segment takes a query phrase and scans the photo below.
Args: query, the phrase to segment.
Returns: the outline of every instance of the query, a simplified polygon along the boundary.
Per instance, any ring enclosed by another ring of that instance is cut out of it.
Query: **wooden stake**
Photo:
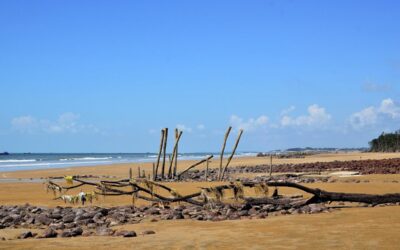
[[[172,178],[172,167],[175,159],[176,159],[175,156],[176,158],[176,153],[179,141],[182,134],[182,132],[181,130],[178,136],[175,140],[175,144],[173,149],[172,156],[170,162],[168,174],[169,179],[170,178]]]
[[[240,140],[241,136],[243,132],[242,128],[239,132],[238,136],[235,143],[233,150],[226,164],[225,168],[224,168],[222,173],[221,176],[220,180],[223,180],[224,176],[225,173],[235,153]]]
[[[177,175],[178,179],[185,173],[191,169],[211,159],[212,157],[213,159],[213,155],[209,156],[206,158],[192,165],[185,170],[180,173]]]
[[[206,164],[205,179],[207,182],[208,178],[209,164],[209,162],[207,159]]]
[[[158,171],[159,167],[160,159],[163,147],[165,134],[164,129],[161,130],[161,135],[159,151],[158,155],[157,160],[155,171],[155,175],[153,175],[153,179],[156,180],[158,175]]]
[[[174,166],[173,177],[175,177],[177,172],[178,156],[178,142],[177,142],[175,153],[175,161]],[[178,129],[176,127],[175,132],[175,136],[176,140],[179,141],[178,137],[180,137],[180,134]]]
[[[138,178],[141,178],[140,166],[138,166]]]
[[[168,135],[168,128],[165,128],[164,131],[164,137],[163,154],[163,158],[161,174],[162,179],[166,178],[165,177],[165,169],[166,155],[166,151]]]
[[[270,164],[269,175],[271,178],[272,174],[272,153],[270,156]]]
[[[155,179],[155,163],[152,163],[152,175],[154,181]],[[150,181],[150,178],[149,179]]]
[[[129,171],[129,178],[131,181],[132,177],[132,168],[130,168]]]
[[[220,162],[218,176],[218,178],[219,180],[222,172],[223,157],[226,145],[227,140],[229,136],[230,132],[232,128],[230,125],[227,130],[224,137],[224,141],[223,143],[221,152],[220,157]]]

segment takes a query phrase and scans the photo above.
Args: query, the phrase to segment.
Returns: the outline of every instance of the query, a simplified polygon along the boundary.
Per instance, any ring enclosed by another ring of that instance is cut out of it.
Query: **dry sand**
[[[195,248],[218,249],[316,249],[399,249],[400,243],[400,206],[393,207],[355,208],[346,208],[329,213],[310,215],[293,215],[274,217],[257,220],[249,220],[213,222],[204,222],[188,220],[176,221],[144,222],[139,224],[121,226],[117,228],[132,229],[139,233],[148,229],[156,231],[155,235],[140,235],[136,238],[102,237],[96,237],[64,239],[36,239],[0,241],[0,249],[71,249],[75,248],[86,249],[95,247],[99,249],[115,248],[122,249],[190,249]],[[370,175],[357,177],[338,178],[343,181],[352,178],[371,181],[358,183],[314,183],[307,186],[338,192],[387,193],[400,192],[400,175]],[[7,204],[23,204],[27,203],[43,206],[50,206],[65,205],[60,201],[52,200],[53,194],[47,194],[42,183],[0,183],[0,205]],[[122,164],[112,166],[87,167],[63,169],[30,171],[7,173],[0,173],[1,178],[18,178],[54,176],[60,176],[68,174],[114,175],[126,178],[129,168],[137,164]],[[389,154],[349,153],[347,154],[331,154],[312,156],[301,159],[278,159],[274,163],[346,160],[377,159],[400,157],[400,154]],[[217,184],[193,182],[195,183],[173,183],[169,184],[183,194],[192,193],[200,187]],[[107,197],[104,201],[101,197],[94,205],[107,206],[130,204],[130,197]],[[232,165],[251,165],[269,162],[266,158],[254,158],[236,158]],[[1,229],[0,237],[14,238],[27,229]],[[300,193],[296,190],[283,188],[279,192],[289,194]],[[180,169],[185,168],[191,162],[181,162]],[[141,167],[150,167],[150,164],[141,164]],[[215,159],[212,166],[217,166]]]

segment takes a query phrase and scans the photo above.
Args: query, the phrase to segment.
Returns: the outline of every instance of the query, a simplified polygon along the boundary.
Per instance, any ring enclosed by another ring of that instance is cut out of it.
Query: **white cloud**
[[[350,122],[353,127],[354,128],[359,129],[363,127],[371,125],[376,123],[378,118],[378,114],[375,108],[371,106],[353,114],[350,117]]]
[[[392,120],[396,120],[400,118],[400,105],[391,99],[388,98],[381,101],[379,107],[370,106],[360,111],[355,113],[350,116],[349,121],[351,125],[354,129],[360,129],[366,127],[370,127],[375,125],[381,122],[387,122]]]
[[[29,116],[23,116],[17,117],[12,119],[11,123],[13,128],[21,132],[32,132],[36,129],[38,125],[38,121],[33,116],[27,115]]]
[[[176,127],[177,129],[182,131],[185,132],[190,133],[192,132],[192,128],[185,126],[187,125],[181,124],[177,124]]]
[[[285,127],[290,126],[314,126],[323,125],[327,123],[331,120],[331,115],[327,113],[323,107],[320,107],[316,104],[314,104],[308,107],[308,113],[309,114],[296,117],[292,117],[288,115],[286,115],[282,116],[281,121],[281,126]]]
[[[198,124],[197,127],[198,130],[204,130],[205,129],[205,125],[203,124]]]
[[[236,115],[232,115],[230,118],[230,124],[236,129],[243,129],[246,131],[251,131],[264,126],[269,122],[269,118],[267,116],[263,115],[262,115],[257,118],[251,118],[246,121],[245,121],[240,117]]]
[[[389,116],[393,119],[399,118],[400,116],[400,105],[392,100],[393,99],[387,98],[389,99],[385,99],[382,101],[378,111],[383,114],[385,114]]]
[[[295,106],[291,105],[293,106],[288,107],[288,108],[281,111],[281,116],[286,115],[290,113],[295,110]]]
[[[80,116],[71,112],[67,112],[60,115],[56,121],[46,120],[48,119],[38,119],[30,115],[13,118],[11,122],[12,128],[20,132],[25,133],[35,133],[40,132],[56,134],[57,133],[75,133],[85,131],[89,132],[96,133],[100,132],[100,130],[94,126],[89,124],[80,124],[78,120]]]

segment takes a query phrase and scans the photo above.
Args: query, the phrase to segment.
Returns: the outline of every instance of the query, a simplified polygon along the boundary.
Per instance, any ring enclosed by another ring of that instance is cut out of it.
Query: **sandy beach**
[[[10,240],[0,241],[0,249],[70,249],[76,247],[87,249],[94,247],[104,249],[117,246],[121,249],[128,249],[134,246],[141,249],[178,249],[201,248],[213,249],[220,248],[227,249],[232,248],[245,249],[252,248],[256,245],[275,249],[309,249],[314,247],[336,249],[373,249],[377,247],[388,249],[400,244],[397,236],[400,229],[400,207],[396,206],[388,207],[360,207],[356,204],[351,208],[343,208],[327,213],[309,215],[305,214],[270,217],[263,219],[247,219],[236,221],[222,221],[218,222],[186,220],[176,221],[142,222],[138,224],[117,226],[114,229],[134,230],[139,233],[150,229],[156,231],[155,235],[141,235],[132,239],[96,236],[85,238],[28,239],[24,240],[14,239],[26,229],[21,228],[15,229],[6,228],[0,230],[0,236]],[[50,176],[58,176],[84,174],[101,175],[120,177],[126,177],[130,168],[135,169],[140,165],[141,169],[151,170],[151,163],[146,164],[125,164],[48,170],[9,172],[0,173],[3,180],[0,184],[0,205],[22,205],[26,203],[43,207],[71,206],[59,200],[54,200],[53,194],[47,193],[41,181],[33,182],[26,181],[4,182],[8,178],[42,178]],[[329,191],[378,194],[400,192],[400,175],[369,175],[343,178],[337,177],[338,181],[334,183],[311,183],[306,185],[310,187],[319,188]],[[289,163],[320,162],[368,159],[384,159],[400,157],[400,153],[392,154],[358,153],[343,153],[339,154],[325,154],[309,156],[299,159],[274,159],[274,164]],[[183,194],[193,193],[201,187],[215,186],[222,183],[198,182],[180,182],[167,184]],[[108,207],[131,204],[131,198],[123,196],[100,198],[91,205]],[[238,166],[264,164],[268,162],[268,158],[250,157],[233,159],[232,167]],[[283,194],[298,194],[300,191],[282,187],[279,191]],[[194,161],[179,162],[179,170],[184,169]],[[361,183],[347,182],[351,179],[358,179]],[[217,167],[217,161],[213,160],[211,167]],[[145,205],[145,201],[139,201],[136,205]],[[39,233],[45,229],[34,229]],[[85,187],[84,191],[90,190]]]

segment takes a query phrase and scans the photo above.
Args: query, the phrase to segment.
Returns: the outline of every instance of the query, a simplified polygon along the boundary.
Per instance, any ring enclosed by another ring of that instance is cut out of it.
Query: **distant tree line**
[[[377,138],[376,138],[369,142],[371,152],[400,152],[400,130],[398,130],[392,133],[384,133],[384,132]]]

